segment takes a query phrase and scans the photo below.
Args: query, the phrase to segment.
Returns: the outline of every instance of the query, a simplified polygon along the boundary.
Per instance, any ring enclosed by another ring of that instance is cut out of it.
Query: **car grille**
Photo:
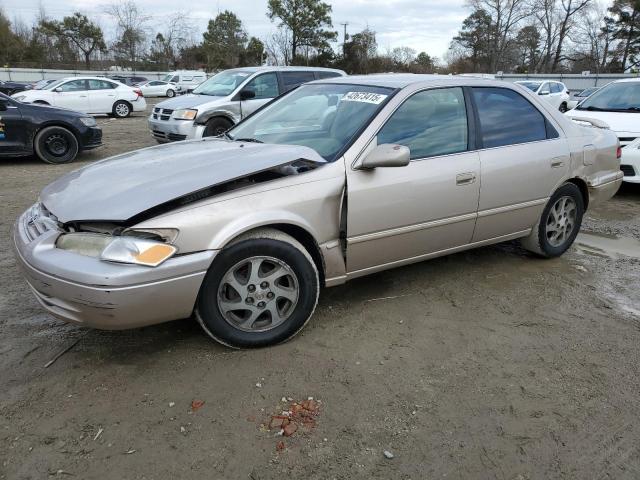
[[[60,230],[57,218],[46,209],[41,203],[37,203],[30,208],[23,216],[23,226],[29,241],[33,241],[34,240],[48,231],[55,230]]]
[[[157,107],[155,107],[153,111],[153,119],[159,119],[164,121],[168,121],[171,117],[172,112],[174,111],[171,109],[165,109]]]
[[[179,141],[186,140],[187,136],[182,134],[168,133],[163,132],[158,130],[152,130],[152,134],[156,139],[174,141]]]
[[[625,176],[634,176],[636,175],[634,169],[632,165],[621,165],[620,168],[624,175]]]

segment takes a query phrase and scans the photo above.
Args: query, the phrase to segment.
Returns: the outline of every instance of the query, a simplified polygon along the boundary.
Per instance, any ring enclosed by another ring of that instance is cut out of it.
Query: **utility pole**
[[[345,56],[346,51],[347,31],[347,27],[349,24],[349,22],[340,23],[340,25],[342,25],[344,29],[343,40],[343,59]]]

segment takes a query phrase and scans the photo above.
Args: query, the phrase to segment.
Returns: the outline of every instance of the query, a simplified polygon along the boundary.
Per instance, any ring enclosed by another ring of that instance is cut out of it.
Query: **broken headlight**
[[[154,239],[133,236],[131,231],[128,235],[116,236],[79,232],[60,235],[56,242],[56,247],[63,250],[71,251],[78,254],[98,258],[103,261],[119,263],[134,264],[154,267],[159,265],[171,257],[177,252],[177,248],[170,244]]]

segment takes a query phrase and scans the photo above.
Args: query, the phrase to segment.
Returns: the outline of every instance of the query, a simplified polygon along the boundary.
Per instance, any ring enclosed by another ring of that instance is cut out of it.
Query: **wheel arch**
[[[207,112],[201,119],[197,119],[196,123],[202,125],[206,125],[207,122],[216,118],[222,118],[230,122],[234,127],[237,123],[237,119],[229,112],[221,110],[215,110],[217,111]]]
[[[266,222],[260,225],[248,226],[232,235],[228,235],[224,242],[220,248],[222,249],[247,237],[251,237],[257,232],[264,230],[277,230],[290,236],[300,243],[311,257],[318,271],[320,278],[320,284],[324,286],[325,280],[325,262],[319,245],[315,237],[308,227],[291,221],[274,221],[272,222]]]
[[[588,207],[589,203],[589,192],[587,183],[582,179],[578,177],[574,177],[567,180],[565,183],[571,183],[577,186],[581,193],[583,199],[584,205],[584,210],[586,211]]]

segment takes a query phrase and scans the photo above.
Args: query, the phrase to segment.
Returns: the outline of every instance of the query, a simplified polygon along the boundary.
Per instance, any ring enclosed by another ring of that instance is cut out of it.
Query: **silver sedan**
[[[16,221],[15,250],[28,282],[43,307],[64,320],[98,328],[123,329],[194,316],[209,336],[231,347],[260,347],[284,341],[298,333],[312,316],[322,286],[331,287],[371,273],[493,243],[519,239],[524,247],[542,257],[559,257],[574,243],[586,208],[615,194],[621,182],[618,139],[609,129],[577,125],[535,95],[509,83],[470,78],[410,75],[384,75],[335,78],[309,83],[276,100],[229,131],[224,137],[181,142],[144,149],[104,160],[59,178],[42,191],[39,201]]]

